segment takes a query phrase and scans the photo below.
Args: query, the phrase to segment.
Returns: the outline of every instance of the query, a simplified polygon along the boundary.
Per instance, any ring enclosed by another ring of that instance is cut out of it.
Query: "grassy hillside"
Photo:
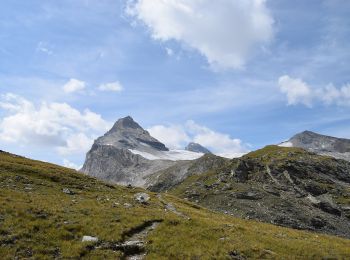
[[[212,212],[198,206],[166,194],[159,195],[148,192],[151,198],[148,204],[138,203],[133,196],[142,190],[110,185],[65,168],[50,164],[31,160],[0,152],[0,259],[24,258],[35,259],[75,259],[83,257],[90,259],[112,259],[121,258],[125,252],[119,245],[145,228],[151,223],[160,223],[154,230],[149,231],[144,238],[146,243],[145,249],[147,253],[146,258],[151,259],[204,259],[285,258],[311,258],[318,259],[322,257],[350,258],[350,240],[284,228],[252,221],[243,220]],[[82,242],[82,236],[98,236],[99,242]]]

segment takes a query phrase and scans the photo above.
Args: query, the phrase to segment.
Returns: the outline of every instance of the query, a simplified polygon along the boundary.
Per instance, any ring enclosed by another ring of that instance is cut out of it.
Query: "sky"
[[[340,137],[350,138],[350,0],[216,0],[26,0],[3,0],[0,9],[0,149],[28,157],[76,168],[80,167],[94,139],[104,134],[117,119],[128,115],[170,148],[181,149],[190,141],[198,142],[220,155],[234,156],[271,144],[277,144],[304,130]]]

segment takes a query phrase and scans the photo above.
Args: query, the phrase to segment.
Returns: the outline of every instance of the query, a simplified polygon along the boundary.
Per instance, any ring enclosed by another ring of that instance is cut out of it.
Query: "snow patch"
[[[203,153],[199,153],[183,150],[178,150],[162,151],[151,153],[144,152],[136,150],[130,149],[128,150],[134,154],[142,155],[141,156],[149,160],[169,160],[173,161],[184,160],[194,160],[199,158],[204,155]]]

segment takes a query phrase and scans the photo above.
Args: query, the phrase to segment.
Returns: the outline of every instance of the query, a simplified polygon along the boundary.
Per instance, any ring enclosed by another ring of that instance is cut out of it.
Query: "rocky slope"
[[[88,153],[87,153],[85,162],[81,171],[91,176],[104,180],[124,185],[130,184],[134,186],[145,187],[151,183],[148,177],[153,174],[160,171],[176,165],[186,163],[180,161],[193,160],[201,157],[203,153],[181,150],[169,150],[165,145],[154,138],[130,117],[128,116],[117,121],[112,128],[103,136],[97,139]],[[180,175],[178,179],[182,178]]]
[[[319,134],[309,131],[304,131],[304,132],[297,134],[287,141],[280,144],[280,146],[291,147],[298,147],[303,148],[312,152],[318,153],[318,154],[331,156],[335,158],[350,161],[350,139],[338,138]]]
[[[199,175],[194,174],[179,185],[171,190],[171,193],[212,209],[243,218],[256,220],[299,229],[304,229],[338,235],[350,238],[350,163],[345,161],[318,155],[299,148],[287,148],[275,146],[270,146],[247,155],[239,159],[233,159],[229,163],[223,164],[210,172]]]
[[[350,255],[350,240],[279,227],[254,221],[243,220],[222,214],[212,212],[188,202],[166,194],[157,194],[137,188],[129,188],[108,184],[66,168],[17,156],[0,151],[0,259],[264,259],[268,258],[279,259],[348,259]]]

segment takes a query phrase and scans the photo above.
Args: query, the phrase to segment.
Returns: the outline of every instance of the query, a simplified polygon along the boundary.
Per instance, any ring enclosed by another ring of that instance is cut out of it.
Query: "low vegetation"
[[[144,191],[140,189],[116,186],[104,183],[71,170],[51,164],[35,161],[1,152],[0,159],[0,259],[28,258],[33,259],[75,259],[84,257],[90,259],[118,259],[124,255],[115,245],[131,235],[132,231],[148,222],[159,221],[157,228],[149,233],[146,239],[147,259],[199,259],[290,258],[309,258],[319,259],[323,257],[336,258],[350,258],[350,240],[308,232],[300,231],[252,221],[244,220],[213,212],[170,195],[162,194],[162,199],[156,194],[148,192],[151,197],[147,203],[141,203],[135,200],[135,194]],[[82,242],[83,236],[98,237],[99,242]],[[177,210],[169,210],[170,205]]]

